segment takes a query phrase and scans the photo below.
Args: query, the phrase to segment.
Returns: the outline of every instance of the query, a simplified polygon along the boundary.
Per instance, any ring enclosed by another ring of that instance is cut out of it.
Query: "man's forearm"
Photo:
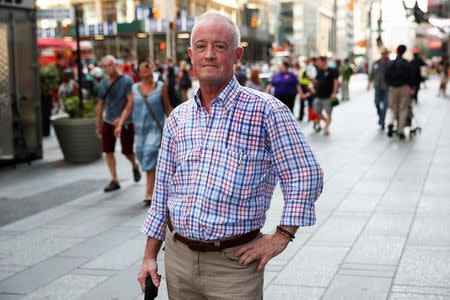
[[[96,107],[96,127],[100,127],[102,122],[103,105],[103,101],[98,100]]]
[[[148,260],[148,259],[156,261],[158,253],[162,244],[162,241],[149,237],[148,236],[144,255],[144,260]]]

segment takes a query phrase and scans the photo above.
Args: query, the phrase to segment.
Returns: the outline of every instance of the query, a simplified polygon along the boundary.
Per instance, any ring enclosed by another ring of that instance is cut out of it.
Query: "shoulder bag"
[[[155,121],[161,132],[161,137],[163,132],[163,127],[161,122],[159,118],[157,117],[155,113],[152,109],[150,105],[147,100],[147,96],[149,95],[145,95],[141,87],[141,83],[139,83],[137,87],[143,99],[143,101],[145,104],[151,116]],[[156,90],[156,86],[155,84],[155,88]]]

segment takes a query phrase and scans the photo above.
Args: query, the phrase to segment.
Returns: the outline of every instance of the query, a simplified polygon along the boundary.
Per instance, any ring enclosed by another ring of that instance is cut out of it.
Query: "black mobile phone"
[[[148,300],[152,300],[156,298],[158,294],[158,289],[153,283],[153,282],[150,275],[146,279],[145,298],[143,299]]]

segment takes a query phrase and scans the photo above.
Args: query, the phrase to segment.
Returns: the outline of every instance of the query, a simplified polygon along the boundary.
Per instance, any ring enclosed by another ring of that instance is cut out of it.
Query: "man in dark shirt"
[[[316,98],[313,103],[314,109],[317,114],[321,116],[321,119],[325,121],[324,135],[329,135],[329,127],[331,122],[332,108],[331,103],[331,99],[337,98],[336,96],[338,85],[338,79],[339,75],[337,69],[329,68],[327,62],[327,58],[322,56],[318,58],[317,62],[318,72],[315,80]],[[325,109],[326,114],[321,113]]]
[[[389,107],[393,114],[395,120],[397,120],[397,131],[400,139],[405,139],[404,130],[408,116],[411,96],[409,96],[413,93],[412,72],[408,61],[403,58],[403,54],[406,52],[406,46],[400,44],[397,48],[397,55],[396,59],[388,63],[385,74],[385,80],[389,87]],[[393,132],[393,124],[388,124],[388,136],[392,138]]]
[[[375,105],[377,110],[378,118],[379,116],[378,123],[383,131],[384,130],[385,122],[385,118],[388,106],[388,87],[384,78],[386,67],[389,61],[388,55],[389,53],[388,49],[383,49],[381,53],[381,58],[373,63],[372,68],[369,74],[369,81],[368,90],[370,87],[370,83],[374,82],[373,83],[375,91]]]
[[[426,65],[425,63],[420,56],[420,53],[418,48],[414,48],[413,51],[413,58],[410,62],[410,66],[413,73],[412,74],[412,83],[414,87],[414,89],[411,99],[416,103],[418,103],[418,92],[420,88],[420,85],[423,80],[423,78],[421,72],[421,68]]]

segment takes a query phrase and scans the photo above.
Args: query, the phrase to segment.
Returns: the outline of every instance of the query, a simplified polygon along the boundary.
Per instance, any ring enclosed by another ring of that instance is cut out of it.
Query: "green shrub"
[[[53,65],[44,66],[40,67],[41,94],[47,95],[51,94],[54,90],[58,88],[59,80],[59,72],[56,66],[52,64]]]
[[[95,117],[96,111],[95,113],[96,102],[93,100],[84,100],[83,103],[83,109],[84,110],[80,111],[79,106],[79,97],[77,96],[70,96],[72,97],[67,97],[63,99],[64,107],[65,111],[68,113],[71,118],[79,118],[84,117],[88,118],[91,117]]]

